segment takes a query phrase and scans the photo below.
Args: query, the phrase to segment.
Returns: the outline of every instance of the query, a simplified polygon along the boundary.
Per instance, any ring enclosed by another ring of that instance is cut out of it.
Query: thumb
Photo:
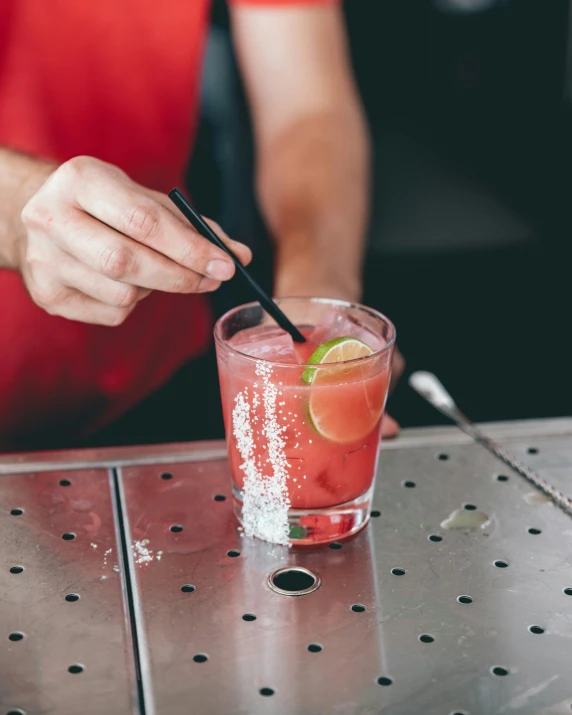
[[[388,414],[384,413],[382,420],[382,438],[386,439],[390,439],[396,437],[400,431],[400,427],[398,423]]]

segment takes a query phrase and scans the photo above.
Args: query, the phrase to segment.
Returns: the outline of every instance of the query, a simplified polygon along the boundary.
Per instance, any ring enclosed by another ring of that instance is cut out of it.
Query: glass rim
[[[396,330],[392,321],[379,311],[359,303],[336,299],[313,297],[287,297],[275,299],[276,303],[281,304],[287,302],[302,302],[315,303],[341,307],[357,309],[379,319],[389,327],[389,339],[383,347],[369,355],[333,363],[314,364],[310,363],[287,363],[269,360],[248,355],[235,348],[222,338],[220,334],[220,327],[224,321],[240,311],[258,306],[265,312],[259,301],[254,301],[237,306],[224,313],[216,322],[213,330],[215,341],[218,345],[243,359],[256,363],[265,363],[283,368],[306,368],[310,367],[318,369],[327,365],[357,365],[373,359],[380,356],[384,353],[389,352],[396,342]]]

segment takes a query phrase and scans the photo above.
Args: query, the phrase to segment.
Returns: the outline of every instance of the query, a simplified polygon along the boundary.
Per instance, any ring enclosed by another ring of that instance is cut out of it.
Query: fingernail
[[[199,284],[198,291],[201,292],[213,291],[217,289],[220,285],[220,281],[212,279],[208,277],[203,277]]]
[[[216,259],[209,262],[206,269],[208,276],[217,280],[227,280],[233,275],[233,265],[227,261]]]

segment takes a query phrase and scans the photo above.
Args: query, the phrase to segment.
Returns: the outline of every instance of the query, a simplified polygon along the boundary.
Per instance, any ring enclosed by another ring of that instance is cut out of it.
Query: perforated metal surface
[[[125,526],[131,559],[134,604],[147,715],[176,715],[182,713],[311,715],[315,713],[412,715],[497,714],[556,715],[572,712],[572,685],[568,685],[572,647],[572,520],[540,497],[517,475],[459,432],[448,429],[411,430],[383,449],[375,505],[381,512],[358,537],[335,548],[293,551],[241,538],[232,519],[228,477],[221,444],[184,445],[0,457],[0,639],[0,714],[138,713],[127,593],[122,591],[117,532]],[[572,420],[487,426],[488,432],[565,493],[572,493]],[[284,565],[302,565],[322,578],[319,590],[296,599],[270,591],[267,575]],[[113,500],[112,479],[105,469],[89,469],[89,465],[124,466],[120,479],[125,525]],[[446,529],[441,524],[454,522],[474,523],[476,528]],[[85,667],[82,673],[67,672],[73,664]]]
[[[525,438],[517,438],[500,440],[503,445],[509,448],[518,459],[525,462],[532,468],[536,470],[540,476],[546,479],[568,496],[572,496],[572,428],[567,435],[536,435]]]
[[[572,711],[569,659],[572,652],[572,598],[564,592],[572,587],[572,520],[553,506],[538,499],[525,482],[480,446],[457,442],[449,444],[434,439],[424,446],[392,447],[382,454],[375,504],[380,513],[358,537],[338,547],[296,551],[241,538],[232,520],[228,477],[224,460],[123,468],[121,477],[131,540],[148,540],[149,560],[142,562],[138,550],[132,564],[139,631],[145,635],[142,660],[148,713],[209,713],[299,713],[387,713],[391,715],[447,715],[451,713],[553,715]],[[514,451],[538,447],[538,455],[526,455],[542,474],[567,492],[572,484],[572,441],[568,432],[554,437],[544,435],[535,445],[505,438],[504,443]],[[287,563],[304,566],[322,577],[321,589],[294,599],[271,592],[265,580],[270,572]],[[458,510],[453,521],[487,514],[483,527],[447,529],[440,525]]]
[[[133,660],[123,601],[121,576],[113,567],[119,564],[109,478],[106,470],[33,473],[0,477],[0,713],[83,715],[110,713],[124,715],[136,712]]]
[[[572,521],[550,503],[537,499],[528,484],[477,445],[445,446],[384,453],[378,503],[391,505],[376,525],[381,548],[377,558],[382,575],[397,561],[407,574],[394,581],[382,580],[381,597],[385,614],[384,637],[389,669],[396,682],[391,687],[391,714],[456,712],[479,713],[566,713],[571,711],[572,693],[566,662],[572,650],[572,601],[564,592],[570,579]],[[472,505],[489,516],[490,524],[474,530],[442,528],[441,524],[454,510]],[[570,439],[552,439],[552,448],[570,452]],[[432,643],[418,643],[416,637],[425,633],[435,637]],[[509,674],[495,676],[490,669],[503,667]],[[402,487],[403,479],[415,480],[415,488]],[[530,626],[538,626],[544,633],[530,633]],[[459,603],[460,596],[468,596],[473,602]],[[443,538],[435,543],[427,538],[433,534]],[[434,455],[448,455],[448,460],[436,459]]]

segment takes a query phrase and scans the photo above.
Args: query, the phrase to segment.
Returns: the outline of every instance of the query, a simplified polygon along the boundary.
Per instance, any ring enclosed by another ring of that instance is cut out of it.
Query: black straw
[[[204,220],[188,200],[183,195],[177,187],[170,191],[168,195],[171,200],[189,221],[197,232],[227,253],[233,260],[237,269],[247,281],[254,292],[258,300],[266,312],[271,315],[278,324],[291,335],[294,341],[298,343],[306,342],[305,338],[278,306],[245,269],[241,262]]]

